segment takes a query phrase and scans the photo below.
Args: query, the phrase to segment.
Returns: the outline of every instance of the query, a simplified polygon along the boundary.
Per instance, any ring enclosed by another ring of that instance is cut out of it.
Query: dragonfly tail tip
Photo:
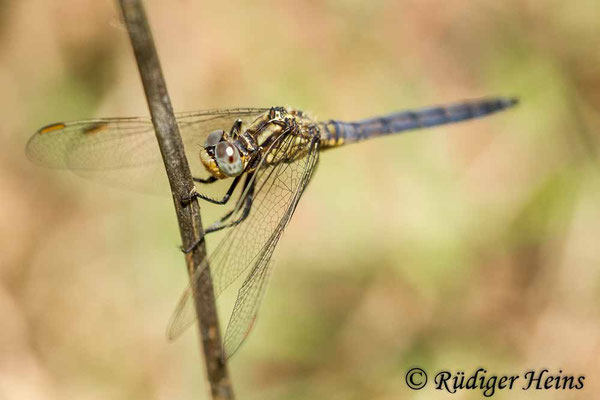
[[[510,97],[505,97],[501,99],[501,101],[504,107],[506,108],[515,106],[519,104],[520,100],[520,98],[516,96],[508,96]]]

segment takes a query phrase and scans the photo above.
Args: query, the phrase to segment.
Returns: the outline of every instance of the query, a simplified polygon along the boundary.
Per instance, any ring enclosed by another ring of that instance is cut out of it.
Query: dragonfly
[[[193,288],[201,287],[202,281],[210,278],[217,296],[238,279],[243,279],[227,326],[223,344],[226,357],[232,356],[240,347],[251,331],[270,276],[272,255],[302,196],[313,175],[322,151],[381,136],[479,118],[510,108],[519,102],[514,97],[490,97],[406,111],[350,122],[335,120],[316,120],[301,110],[283,107],[222,109],[175,114],[197,188],[186,201],[196,198],[228,208],[221,217],[205,229],[205,235],[224,230],[225,235],[192,275],[190,284],[181,297],[166,332],[170,339],[175,339],[194,322]],[[150,118],[109,118],[55,123],[39,129],[28,142],[26,152],[31,160],[46,167],[68,169],[85,176],[103,176],[122,177],[133,171],[138,176],[149,175],[161,165],[161,158]],[[202,190],[217,182],[227,181],[227,190],[218,197],[208,195]]]

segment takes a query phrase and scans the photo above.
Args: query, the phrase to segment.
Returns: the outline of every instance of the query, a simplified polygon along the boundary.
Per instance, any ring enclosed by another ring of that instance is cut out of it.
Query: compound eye
[[[215,148],[215,157],[220,170],[226,175],[230,177],[237,176],[243,172],[243,164],[238,150],[236,147],[225,141],[220,141]]]
[[[224,134],[224,130],[215,130],[209,134],[207,138],[204,146],[205,148],[217,145],[222,139]]]

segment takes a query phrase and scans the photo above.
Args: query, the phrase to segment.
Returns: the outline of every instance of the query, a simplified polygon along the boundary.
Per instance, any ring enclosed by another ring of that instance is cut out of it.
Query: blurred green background
[[[275,271],[253,334],[230,364],[238,399],[402,399],[447,398],[451,395],[428,387],[415,393],[406,387],[403,374],[415,364],[432,373],[441,369],[473,371],[480,365],[495,373],[517,374],[540,368],[586,376],[584,391],[502,391],[493,398],[587,399],[600,390],[600,267],[600,190],[598,163],[600,113],[600,8],[596,0],[571,2],[526,0],[449,2],[441,0],[380,1],[208,2],[147,0],[146,6],[175,109],[181,111],[218,107],[292,105],[322,118],[357,119],[402,109],[497,94],[520,95],[520,107],[487,119],[370,141],[323,154],[319,167],[275,255]],[[26,140],[38,127],[55,121],[114,116],[147,115],[146,103],[129,42],[113,1],[0,1],[0,108],[2,116],[0,161],[0,399],[199,399],[207,395],[197,337],[192,331],[171,345],[165,338],[165,326],[187,279],[171,199],[118,190],[32,165],[23,154]],[[481,391],[462,391],[456,398],[481,399]]]

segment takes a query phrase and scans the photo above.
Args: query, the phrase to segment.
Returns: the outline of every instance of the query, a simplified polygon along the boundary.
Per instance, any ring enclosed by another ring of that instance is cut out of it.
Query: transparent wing
[[[305,139],[299,142],[297,137],[288,136],[279,143],[275,143],[263,158],[263,163],[255,175],[255,191],[254,200],[248,217],[229,231],[216,249],[198,269],[192,278],[193,283],[184,293],[173,316],[168,332],[169,339],[174,339],[195,321],[192,287],[198,287],[197,280],[212,279],[216,296],[220,293],[247,270],[251,269],[240,290],[229,322],[224,341],[226,355],[230,357],[240,346],[250,330],[263,294],[269,273],[269,262],[276,245],[292,215],[301,196],[312,175],[318,160],[318,140]],[[239,201],[234,214],[243,213],[243,201]],[[209,264],[210,274],[206,271]],[[272,160],[269,164],[266,159]]]
[[[70,169],[79,175],[111,184],[149,191],[160,181],[166,183],[166,176],[151,120],[147,118],[112,118],[60,123],[47,126],[37,131],[28,142],[26,152],[29,158],[40,165],[52,168]],[[216,129],[229,129],[239,117],[247,124],[269,109],[255,108],[211,110],[189,113],[178,113],[176,116],[193,176],[207,176],[197,153],[210,132]]]

